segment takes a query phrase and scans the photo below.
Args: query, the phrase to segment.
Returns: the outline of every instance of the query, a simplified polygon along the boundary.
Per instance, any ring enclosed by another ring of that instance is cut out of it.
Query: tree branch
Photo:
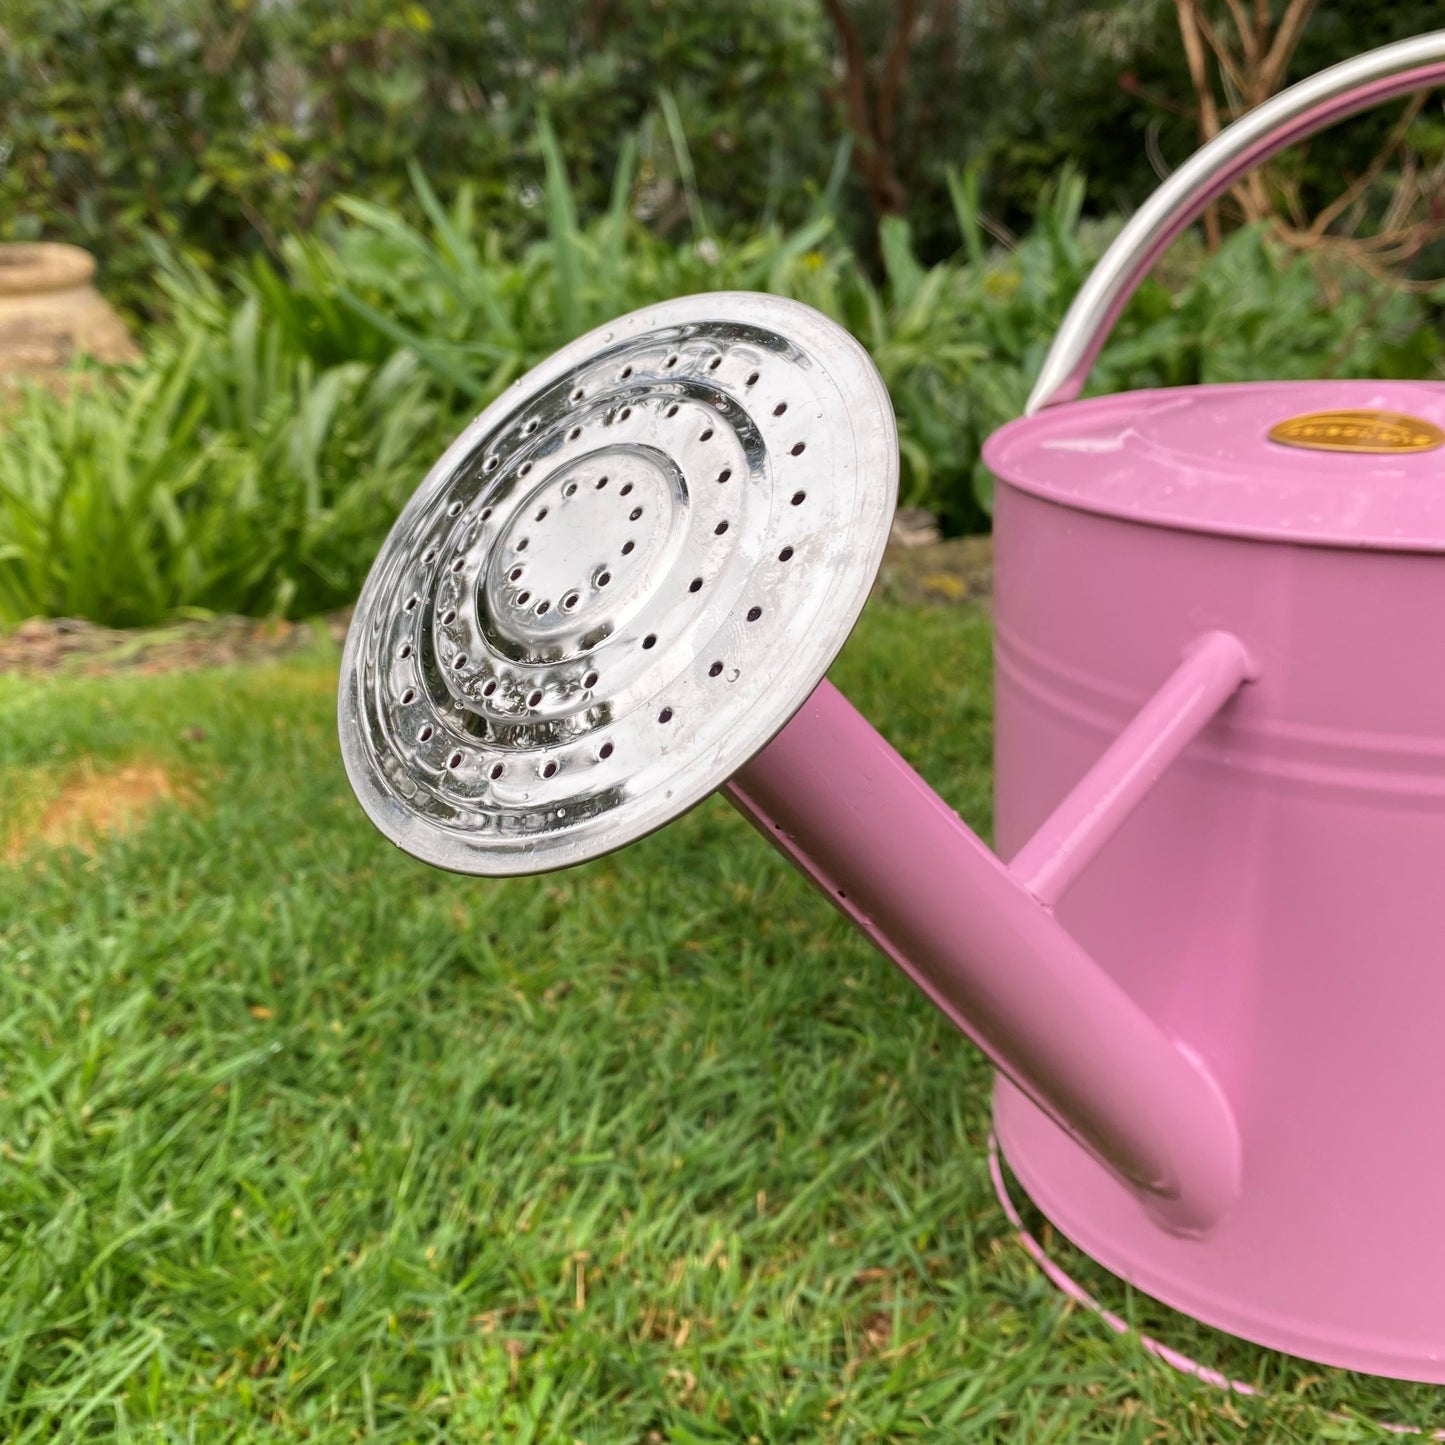
[[[1283,79],[1285,71],[1316,4],[1316,0],[1291,0],[1260,67],[1260,80],[1263,90],[1262,99],[1274,93]]]
[[[223,75],[231,69],[241,48],[257,7],[258,0],[244,0],[236,19],[229,31],[206,48],[203,59],[203,66],[207,73],[214,76]]]
[[[1176,0],[1176,10],[1192,85],[1198,106],[1201,137],[1206,143],[1219,133],[1219,119],[1209,78],[1203,43],[1200,32],[1198,0]],[[1209,205],[1203,216],[1207,248],[1212,252],[1218,249],[1221,241],[1221,229],[1217,206]]]
[[[876,108],[877,129],[880,148],[891,157],[894,145],[897,99],[908,61],[916,16],[916,0],[899,0],[899,17],[877,93]]]
[[[876,211],[880,216],[902,214],[907,194],[895,169],[892,145],[896,104],[907,59],[907,39],[911,36],[916,0],[902,0],[906,20],[891,46],[883,85],[893,87],[886,97],[880,93],[872,110],[869,105],[867,60],[857,28],[841,0],[822,0],[838,36],[843,54],[845,75],[843,89],[850,128],[854,133],[853,159],[868,188]]]

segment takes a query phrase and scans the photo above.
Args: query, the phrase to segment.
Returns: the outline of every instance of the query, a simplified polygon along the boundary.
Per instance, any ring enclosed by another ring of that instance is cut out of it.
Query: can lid
[[[1246,537],[1385,550],[1445,551],[1445,385],[1430,382],[1341,380],[1220,384],[1126,393],[1061,405],[1003,426],[984,446],[984,461],[1004,484],[1063,505],[1145,524]]]

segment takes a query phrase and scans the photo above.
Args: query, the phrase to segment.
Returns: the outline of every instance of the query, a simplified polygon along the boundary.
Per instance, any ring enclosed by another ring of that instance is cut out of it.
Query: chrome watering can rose
[[[718,788],[1000,1066],[995,1117],[1007,1159],[1040,1205],[1070,1238],[1154,1296],[1244,1337],[1334,1364],[1445,1383],[1445,1257],[1424,1204],[1445,1189],[1445,888],[1445,671],[1445,534],[1445,387],[1409,382],[1264,383],[1073,401],[1112,319],[1167,241],[1250,165],[1336,118],[1445,74],[1445,31],[1375,52],[1288,90],[1201,150],[1126,227],[1071,309],[1025,417],[991,438],[985,454],[996,475],[997,809],[1000,862],[823,676],[867,598],[897,496],[897,438],[887,394],[862,347],[829,320],[790,300],[739,294],[702,295],[643,309],[571,344],[482,413],[428,474],[376,559],[347,638],[339,706],[343,757],[361,803],[386,836],[427,862],[476,874],[516,874],[580,863],[652,831]]]

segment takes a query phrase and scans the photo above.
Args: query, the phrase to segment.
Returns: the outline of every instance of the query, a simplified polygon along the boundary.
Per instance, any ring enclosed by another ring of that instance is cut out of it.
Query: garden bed
[[[322,638],[338,649],[345,639],[351,608],[342,608],[302,623],[228,616],[188,620],[150,629],[113,629],[76,618],[31,618],[0,636],[0,673],[40,674],[61,672],[92,677],[120,672],[155,673],[290,658],[313,649]],[[912,606],[987,603],[992,591],[992,540],[985,536],[887,548],[874,593],[893,603]]]

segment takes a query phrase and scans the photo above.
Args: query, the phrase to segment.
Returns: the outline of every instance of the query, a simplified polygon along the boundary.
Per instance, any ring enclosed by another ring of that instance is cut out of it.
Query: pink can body
[[[1445,450],[1399,455],[1294,450],[1267,439],[1265,422],[1328,409],[1388,408],[1445,424],[1445,387],[1419,383],[1336,382],[1191,389],[1064,405],[1005,427],[984,453],[1000,482],[996,506],[996,833],[1001,857],[1020,851],[1198,637],[1223,630],[1245,643],[1258,674],[1209,722],[1056,904],[1056,916],[1133,1000],[1206,1067],[1226,1096],[1241,1138],[1239,1200],[1210,1228],[1191,1236],[1162,1228],[1130,1191],[1005,1078],[997,1083],[996,1120],[1006,1159],[1039,1206],[1082,1249],[1150,1295],[1243,1338],[1335,1365],[1445,1384],[1445,1258],[1434,1211],[1445,1190]]]

